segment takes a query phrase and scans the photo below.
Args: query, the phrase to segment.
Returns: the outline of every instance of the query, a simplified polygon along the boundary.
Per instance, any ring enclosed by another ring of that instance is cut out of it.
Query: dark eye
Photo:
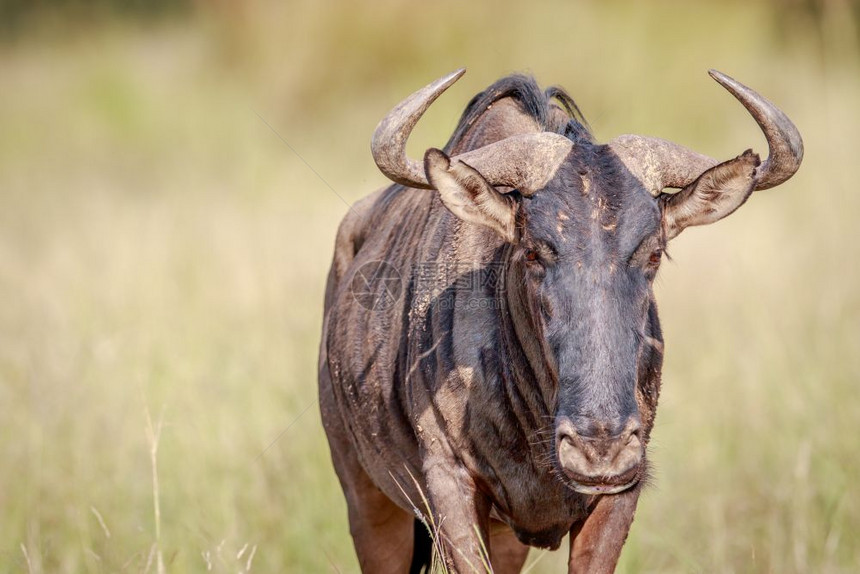
[[[658,248],[653,251],[652,252],[649,257],[649,263],[652,265],[656,265],[660,263],[663,252],[662,248]]]
[[[527,249],[525,252],[525,260],[529,262],[534,262],[538,261],[539,257],[539,256],[536,250],[532,249]]]

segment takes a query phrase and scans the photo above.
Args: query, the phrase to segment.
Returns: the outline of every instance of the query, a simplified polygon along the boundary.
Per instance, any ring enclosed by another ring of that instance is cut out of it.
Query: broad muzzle
[[[586,424],[575,425],[569,417],[563,416],[558,418],[556,426],[556,448],[558,463],[570,486],[578,492],[586,494],[610,494],[620,492],[634,486],[641,477],[644,464],[644,445],[641,438],[641,427],[638,417],[631,417],[621,425],[597,421],[590,421]]]

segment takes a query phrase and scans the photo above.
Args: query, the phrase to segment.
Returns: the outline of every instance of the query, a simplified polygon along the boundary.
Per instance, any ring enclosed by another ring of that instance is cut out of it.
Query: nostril
[[[627,424],[625,430],[628,437],[633,438],[631,437],[641,438],[641,434],[642,430],[640,421],[636,418],[634,419],[630,419]]]
[[[628,422],[625,428],[626,438],[628,443],[635,441],[642,441],[642,428],[640,420],[636,417],[628,420]]]
[[[560,442],[566,440],[572,440],[577,434],[577,430],[570,418],[561,415],[556,421],[555,430],[556,439]]]

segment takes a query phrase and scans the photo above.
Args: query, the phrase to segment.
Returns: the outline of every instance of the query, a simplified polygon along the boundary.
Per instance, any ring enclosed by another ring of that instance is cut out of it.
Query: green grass
[[[444,141],[469,97],[499,76],[514,70],[533,71],[541,83],[567,86],[603,141],[623,131],[660,135],[727,159],[751,146],[764,153],[762,137],[740,107],[704,74],[714,66],[754,86],[789,112],[805,136],[807,155],[801,173],[780,189],[758,193],[736,215],[711,227],[689,230],[674,242],[658,286],[667,350],[663,394],[651,451],[657,478],[642,500],[619,570],[623,572],[852,572],[860,568],[860,497],[860,443],[855,432],[860,415],[860,246],[855,226],[860,204],[853,173],[860,122],[860,69],[854,23],[834,2],[819,21],[763,3],[591,2],[495,5],[391,2],[374,11],[344,2],[221,7],[146,26],[106,20],[94,28],[54,29],[47,24],[0,48],[0,504],[0,572],[146,572],[156,572],[158,550],[168,572],[300,572],[356,572],[341,495],[316,409],[316,359],[324,282],[337,224],[349,204],[385,183],[369,158],[369,136],[382,114],[409,91],[463,64],[470,71],[429,113],[409,147],[415,153]],[[160,534],[157,546],[147,413],[164,420],[158,444]],[[565,556],[532,552],[533,573],[563,572]],[[322,179],[271,131],[258,115],[271,125]]]

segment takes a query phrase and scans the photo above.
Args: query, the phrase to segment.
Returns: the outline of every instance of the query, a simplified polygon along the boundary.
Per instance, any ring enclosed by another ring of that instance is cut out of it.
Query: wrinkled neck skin
[[[509,264],[513,246],[499,240],[492,231],[475,227],[473,231],[484,236],[486,240],[477,242],[491,247],[483,259],[490,259],[495,267],[502,270],[499,283],[495,287],[494,298],[500,305],[497,318],[500,326],[499,341],[499,378],[504,384],[502,396],[508,401],[506,412],[515,413],[519,427],[524,434],[532,454],[548,464],[552,456],[552,419],[556,404],[557,374],[549,348],[541,335],[540,314],[524,288],[525,278],[520,269]],[[541,131],[535,120],[522,113],[518,105],[510,99],[503,99],[496,102],[469,131],[453,152],[459,152],[484,146],[514,135]],[[567,123],[567,115],[553,106],[551,122],[562,124]]]

